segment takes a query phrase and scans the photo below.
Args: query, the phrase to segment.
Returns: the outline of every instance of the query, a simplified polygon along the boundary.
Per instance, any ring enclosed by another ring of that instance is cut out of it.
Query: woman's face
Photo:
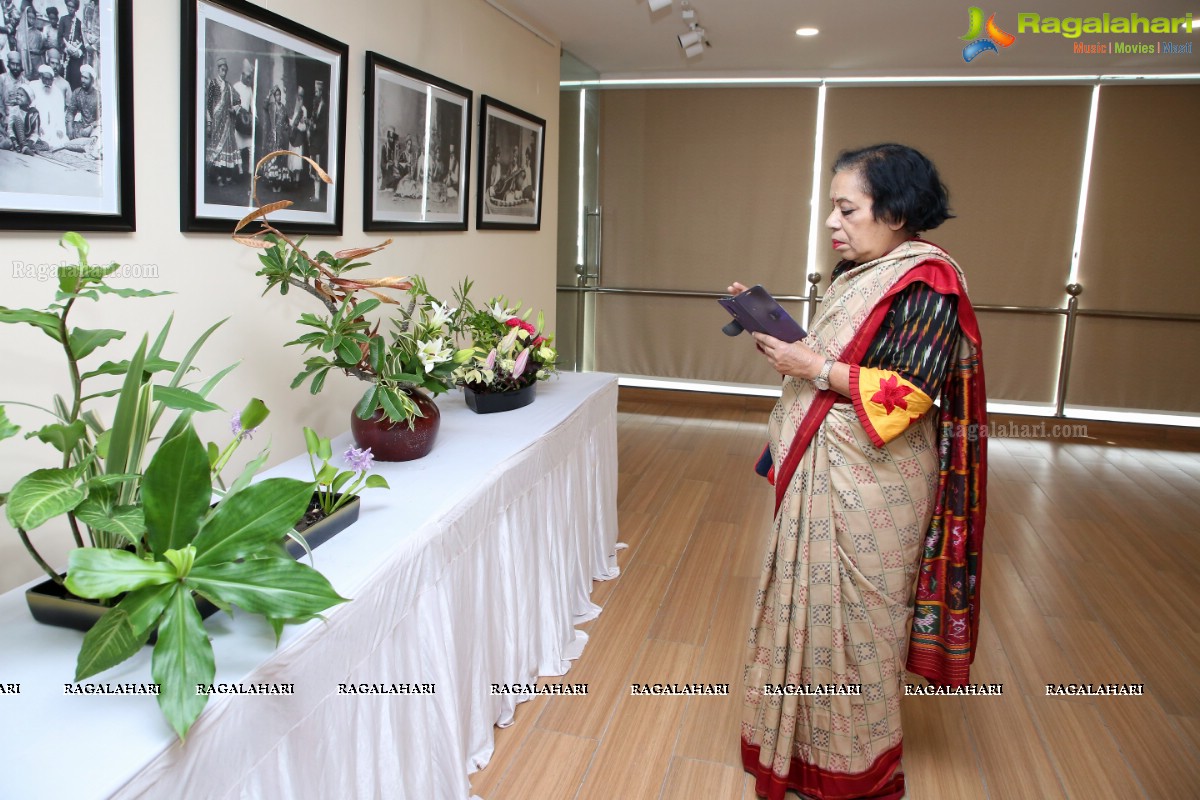
[[[860,264],[882,257],[909,238],[903,227],[903,221],[890,223],[875,219],[872,214],[873,200],[865,188],[865,183],[858,170],[848,170],[835,173],[831,185],[831,197],[833,208],[825,223],[832,233],[832,247],[842,258]]]

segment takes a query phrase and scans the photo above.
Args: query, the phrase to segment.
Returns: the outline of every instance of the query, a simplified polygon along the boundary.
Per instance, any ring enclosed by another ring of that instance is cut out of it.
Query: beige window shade
[[[973,303],[1038,306],[1063,306],[1070,266],[1092,87],[1087,86],[938,86],[934,87],[832,88],[827,92],[824,145],[825,161],[831,163],[840,151],[888,141],[911,145],[926,154],[936,165],[950,192],[951,205],[956,217],[928,234],[929,239],[946,248],[965,269]],[[821,270],[828,276],[836,259],[829,247],[821,247]],[[821,197],[827,198],[830,176],[826,168]],[[829,200],[823,199],[822,215],[829,213]]]
[[[758,89],[613,90],[601,92],[601,199],[604,210],[604,237],[601,282],[602,286],[723,291],[731,279],[762,283],[776,294],[803,294],[810,208],[817,91],[804,88]]]
[[[992,401],[1033,403],[1051,406],[1055,403],[1062,340],[1066,322],[1064,316],[1034,315],[980,311],[977,315],[982,334],[987,397]]]
[[[753,341],[746,333],[730,338],[720,331],[730,318],[714,299],[647,295],[626,295],[602,293],[596,297],[596,369],[626,374],[741,384],[778,386],[782,379],[755,350]],[[801,311],[800,303],[783,303],[789,313],[799,320]]]
[[[1197,221],[1200,187],[1200,85],[1107,87],[1101,87],[1094,155],[1078,278],[1084,289],[1079,302],[1085,308],[1186,313],[1200,311],[1200,281],[1194,276],[1200,257],[1200,225]]]
[[[1081,317],[1077,324],[1067,401],[1069,406],[1079,406],[1189,413],[1200,413],[1200,399],[1197,395],[1198,383],[1191,371],[1200,360],[1200,324],[1129,319]]]

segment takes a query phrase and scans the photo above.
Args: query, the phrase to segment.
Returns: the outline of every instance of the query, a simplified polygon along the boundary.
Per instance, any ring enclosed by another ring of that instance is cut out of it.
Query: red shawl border
[[[948,372],[943,395],[953,382],[968,384],[955,387],[958,394],[967,393],[967,405],[963,418],[948,418],[944,408],[938,426],[939,454],[955,443],[942,441],[948,437],[966,447],[968,431],[975,431],[979,447],[974,462],[962,465],[968,470],[967,487],[974,486],[976,503],[967,509],[963,560],[968,563],[970,648],[964,648],[958,635],[952,644],[946,630],[948,620],[938,617],[939,631],[933,634],[913,628],[906,668],[936,685],[959,686],[969,683],[969,665],[973,661],[978,643],[983,534],[986,511],[986,399],[981,346],[981,336],[975,312],[953,266],[943,260],[932,258],[922,261],[903,276],[878,303],[839,359],[844,363],[856,364],[865,356],[895,296],[914,282],[923,282],[939,293],[957,297],[959,327],[976,348],[977,360],[973,374],[964,382],[955,360]],[[786,458],[775,472],[775,512],[776,516],[799,463],[820,425],[839,397],[833,390],[819,392],[798,429]],[[945,579],[949,543],[943,540],[937,546],[938,556],[922,559],[921,573],[937,573],[942,581],[918,580],[917,605],[951,611],[950,582]],[[948,474],[942,471],[935,499],[935,519],[953,522],[951,510],[946,508]],[[948,538],[943,527],[941,539]],[[965,554],[973,556],[972,564]]]
[[[784,800],[788,789],[824,800],[901,800],[905,794],[903,774],[895,774],[901,763],[902,742],[881,754],[866,772],[854,775],[829,771],[803,761],[797,757],[792,758],[787,780],[775,775],[772,769],[759,763],[760,747],[741,740],[743,766],[755,779],[755,792],[768,800]]]

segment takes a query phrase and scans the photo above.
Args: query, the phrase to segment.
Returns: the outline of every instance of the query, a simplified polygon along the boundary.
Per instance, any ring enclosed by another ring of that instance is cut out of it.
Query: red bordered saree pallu
[[[835,279],[822,302],[805,343],[815,351],[852,365],[861,364],[896,294],[918,280],[944,295],[956,295],[960,337],[941,389],[941,406],[887,370],[851,369],[852,403],[831,391],[818,392],[810,382],[787,378],[769,424],[769,444],[775,469],[776,513],[765,556],[748,644],[741,737],[744,768],[755,775],[758,795],[781,800],[789,788],[822,800],[902,797],[900,699],[905,667],[937,684],[965,685],[977,638],[980,557],[985,514],[986,418],[979,330],[960,269],[940,248],[915,238],[881,259],[854,267]]]

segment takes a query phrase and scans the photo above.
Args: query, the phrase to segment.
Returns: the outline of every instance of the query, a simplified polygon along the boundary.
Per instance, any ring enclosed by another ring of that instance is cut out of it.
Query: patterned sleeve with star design
[[[933,407],[958,341],[957,298],[938,293],[924,283],[914,283],[897,294],[862,364],[850,366],[850,395],[860,421],[875,445],[881,447],[903,433],[913,421],[919,419]]]

